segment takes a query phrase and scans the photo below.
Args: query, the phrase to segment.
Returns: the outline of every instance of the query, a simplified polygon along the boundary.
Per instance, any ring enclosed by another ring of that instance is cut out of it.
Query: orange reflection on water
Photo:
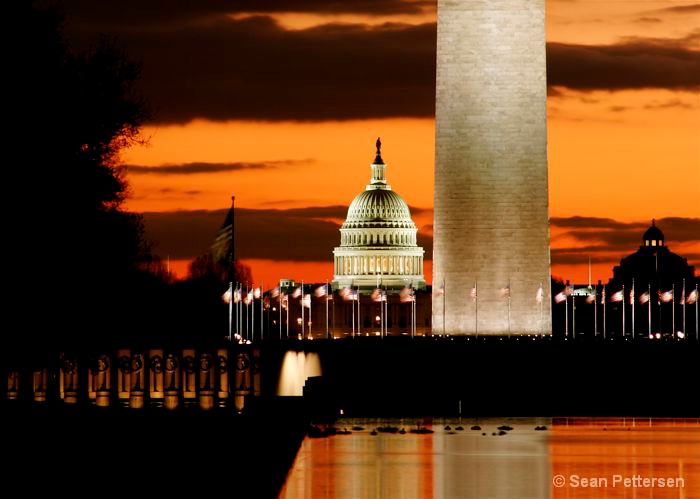
[[[315,439],[307,438],[303,443],[280,497],[289,499],[298,498],[332,498],[417,497],[429,499],[433,497],[432,435],[388,435],[371,436],[368,432],[355,432],[350,435],[340,435],[328,438]]]
[[[700,419],[576,419],[556,421],[549,434],[549,452],[552,464],[552,498],[700,498]],[[652,485],[653,478],[665,480],[663,488],[658,482]],[[667,479],[683,479],[672,483],[668,488]],[[626,487],[624,479],[629,479]]]

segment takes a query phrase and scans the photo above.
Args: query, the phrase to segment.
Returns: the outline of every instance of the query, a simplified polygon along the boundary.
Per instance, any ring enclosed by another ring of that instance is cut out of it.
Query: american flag
[[[357,299],[357,292],[349,287],[345,287],[339,293],[342,298],[346,301],[353,301]]]
[[[311,306],[311,295],[309,294],[305,294],[302,300],[302,305],[307,308],[310,308]]]
[[[536,296],[536,302],[538,303],[542,303],[543,299],[543,289],[541,284],[537,291]]]
[[[554,300],[556,304],[562,303],[567,300],[567,296],[563,291],[554,296]]]
[[[693,304],[697,302],[698,298],[698,290],[696,289],[689,293],[687,298],[686,301],[687,304]]]
[[[326,285],[323,285],[318,287],[315,289],[314,294],[317,298],[320,298],[327,295],[328,293]]]
[[[470,296],[475,302],[477,299],[477,287],[476,283],[475,283],[470,292]]]
[[[401,290],[400,295],[400,301],[403,303],[415,301],[415,298],[413,294],[412,289],[408,287],[405,287]]]
[[[671,291],[660,292],[662,291],[657,292],[659,293],[658,298],[660,303],[661,302],[667,303],[672,301],[673,299],[673,290],[669,290]]]
[[[229,287],[226,292],[222,295],[222,299],[226,304],[230,304],[233,297],[233,292],[232,287]]]
[[[622,290],[621,290],[617,292],[616,292],[611,295],[610,300],[612,302],[621,302],[624,300],[624,296]]]
[[[643,293],[639,296],[639,302],[643,304],[648,303],[650,299],[650,296],[648,291]]]

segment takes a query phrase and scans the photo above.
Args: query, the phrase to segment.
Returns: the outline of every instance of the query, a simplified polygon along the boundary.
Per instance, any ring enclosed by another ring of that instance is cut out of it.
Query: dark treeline
[[[152,116],[145,98],[138,92],[139,65],[128,58],[113,39],[97,38],[86,52],[72,52],[61,32],[61,12],[40,2],[14,2],[10,16],[14,25],[12,43],[6,47],[6,119],[4,184],[9,190],[4,198],[5,223],[6,312],[3,342],[14,349],[93,343],[116,343],[226,333],[227,315],[221,297],[227,280],[215,265],[207,266],[188,282],[172,284],[160,261],[151,254],[140,215],[126,211],[123,204],[129,192],[123,171],[119,167],[120,153],[126,148],[142,142],[141,125]]]

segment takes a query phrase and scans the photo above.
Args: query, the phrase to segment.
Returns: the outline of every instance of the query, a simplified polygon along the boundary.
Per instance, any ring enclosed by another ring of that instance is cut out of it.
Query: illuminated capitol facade
[[[386,165],[381,156],[381,143],[378,138],[376,156],[371,166],[372,174],[370,182],[362,193],[355,197],[348,210],[347,218],[340,228],[341,237],[340,246],[334,249],[334,271],[333,290],[349,287],[358,288],[362,291],[379,287],[396,290],[408,287],[415,289],[425,289],[425,284],[423,264],[424,250],[417,245],[417,228],[413,221],[407,204],[397,193],[392,190],[386,179]]]

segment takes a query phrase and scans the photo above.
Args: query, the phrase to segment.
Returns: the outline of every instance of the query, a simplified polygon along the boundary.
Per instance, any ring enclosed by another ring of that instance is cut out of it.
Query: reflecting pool
[[[700,419],[589,419],[503,418],[472,420],[340,420],[334,427],[352,432],[321,438],[305,438],[280,497],[285,498],[527,498],[700,498]],[[410,432],[417,429],[431,429],[433,433],[416,434]]]

